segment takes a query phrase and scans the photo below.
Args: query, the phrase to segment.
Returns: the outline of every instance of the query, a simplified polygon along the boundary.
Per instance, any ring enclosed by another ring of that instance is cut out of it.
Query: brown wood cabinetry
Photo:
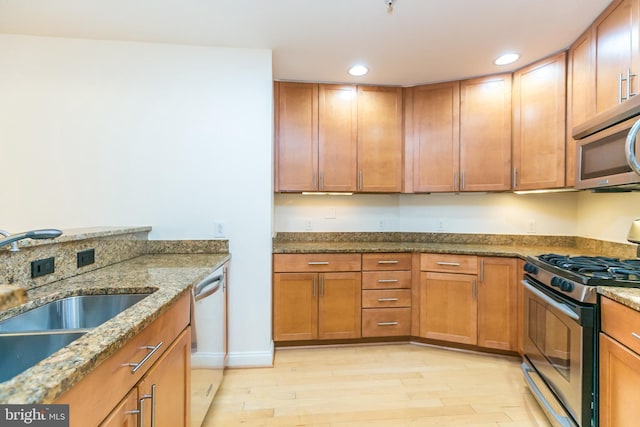
[[[518,70],[514,73],[513,86],[513,189],[526,190],[565,187],[565,145],[566,127],[565,123],[566,75],[566,54],[563,52]]]
[[[511,93],[512,79],[511,74],[503,74],[462,81],[460,85],[460,191],[501,191],[511,189]]]
[[[276,254],[274,258],[273,303],[273,331],[274,341],[294,341],[324,339],[340,339],[357,338],[361,336],[361,256],[357,254],[306,254],[302,255]]]
[[[403,162],[403,144],[402,89],[396,87],[358,86],[358,192],[400,192],[402,188]]]
[[[414,87],[410,89],[412,94],[412,121],[411,138],[413,142],[412,158],[413,170],[413,192],[451,192],[459,190],[459,167],[460,145],[459,136],[460,82],[452,82]]]
[[[635,425],[640,417],[640,407],[636,404],[640,399],[640,337],[640,313],[607,298],[602,298],[601,310],[602,314],[602,331],[600,338],[599,369],[600,373],[599,408],[599,425],[603,427],[609,427]]]
[[[409,336],[411,332],[411,277],[412,257],[411,253],[382,253],[378,254],[362,254],[362,269],[370,271],[363,271],[362,296],[362,337],[399,336]]]
[[[189,380],[190,358],[189,295],[186,294],[164,314],[135,336],[120,349],[69,390],[58,398],[54,403],[70,405],[70,427],[81,427],[92,425],[121,426],[139,422],[139,415],[135,414],[133,421],[128,412],[140,410],[140,402],[143,398],[142,408],[148,411],[154,405],[156,409],[156,426],[189,426],[189,405],[190,399]],[[149,397],[144,397],[150,391],[139,387],[153,375],[151,384],[155,384],[155,402]],[[148,426],[152,412],[148,412],[143,425]],[[130,363],[140,363],[139,369],[133,372]],[[153,349],[155,350],[145,362],[141,362]],[[172,412],[170,417],[164,418],[164,411]],[[165,424],[164,419],[171,420]]]

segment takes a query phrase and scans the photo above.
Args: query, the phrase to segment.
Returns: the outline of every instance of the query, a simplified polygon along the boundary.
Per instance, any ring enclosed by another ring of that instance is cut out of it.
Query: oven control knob
[[[525,263],[524,268],[525,271],[532,274],[537,274],[538,272],[538,268],[535,266],[529,263]]]
[[[552,287],[560,287],[561,285],[561,280],[559,277],[555,276],[551,279],[550,283]]]
[[[574,285],[570,282],[564,279],[562,279],[558,282],[560,282],[560,289],[565,292],[569,292],[573,291],[574,287]]]

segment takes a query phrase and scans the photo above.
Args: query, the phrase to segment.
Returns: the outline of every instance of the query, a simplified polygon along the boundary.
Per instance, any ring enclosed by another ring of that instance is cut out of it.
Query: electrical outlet
[[[214,237],[217,238],[223,238],[226,236],[225,223],[222,221],[215,221],[214,224]]]
[[[444,218],[439,218],[437,221],[437,225],[436,227],[438,232],[442,232],[446,231],[446,222]]]
[[[31,262],[31,277],[34,278],[53,273],[55,270],[54,263],[55,257],[51,257],[46,259],[36,260]]]
[[[313,230],[313,226],[312,221],[311,219],[305,219],[304,222],[304,230],[307,231],[311,231]]]
[[[529,234],[535,234],[536,232],[536,221],[532,219],[528,220],[527,231]]]
[[[383,231],[381,230],[385,230],[385,220],[381,219],[378,222],[378,230]]]
[[[89,249],[77,252],[77,268],[78,268],[92,264],[95,262],[95,251],[93,248]]]

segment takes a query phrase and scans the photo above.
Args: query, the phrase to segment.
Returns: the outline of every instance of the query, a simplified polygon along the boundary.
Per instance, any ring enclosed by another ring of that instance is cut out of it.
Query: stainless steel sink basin
[[[68,332],[64,333],[45,333],[23,334],[12,334],[0,335],[0,382],[6,381],[21,373],[80,337],[87,332]]]
[[[108,295],[93,295],[68,297],[60,299],[7,319],[0,321],[0,335],[7,333],[77,329],[88,329],[96,327],[115,316],[147,296],[149,294],[112,294]]]

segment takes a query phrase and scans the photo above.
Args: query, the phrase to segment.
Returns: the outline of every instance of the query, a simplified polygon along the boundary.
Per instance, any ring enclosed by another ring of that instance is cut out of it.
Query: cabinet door
[[[509,190],[511,186],[511,74],[505,74],[469,80],[461,82],[460,93],[461,102],[460,115],[460,145],[461,191],[494,191]]]
[[[317,190],[318,144],[318,84],[310,84],[281,82],[277,84],[276,103],[276,187],[276,191],[310,191]]]
[[[357,96],[356,85],[319,85],[319,191],[356,191],[357,163]]]
[[[566,187],[572,187],[575,182],[576,143],[572,136],[572,128],[582,124],[595,115],[595,76],[593,62],[594,43],[590,28],[581,37],[576,40],[569,50],[567,66],[567,129],[566,152]]]
[[[403,145],[402,134],[402,88],[388,87],[358,86],[358,190],[362,192],[400,192],[402,188]]]
[[[138,427],[138,397],[137,388],[134,388],[129,392],[116,408],[114,408],[110,415],[100,424],[100,427]]]
[[[191,338],[190,327],[183,332],[147,373],[138,386],[138,392],[141,405],[141,412],[144,417],[144,423],[141,423],[142,427],[152,426],[152,421],[155,417],[155,427],[190,427],[190,358]]]
[[[413,192],[452,192],[458,190],[459,168],[459,122],[460,96],[459,81],[439,84],[421,86],[413,88],[413,139],[414,143],[413,152]]]
[[[517,301],[517,328],[516,326],[517,334],[517,349],[520,355],[524,355],[524,289],[520,281],[523,275],[524,267],[525,262],[520,259],[517,260],[516,281],[516,285],[517,293],[516,291]]]
[[[467,344],[477,344],[477,287],[476,276],[472,275],[444,273],[422,272],[421,277],[420,308],[420,337]]]
[[[565,187],[565,147],[566,123],[565,119],[566,87],[566,54],[563,52],[514,72],[513,91],[513,121],[514,125],[513,140],[513,188],[519,190],[558,188]]]
[[[318,339],[334,339],[357,338],[361,337],[361,274],[357,272],[345,272],[343,273],[320,273],[319,278],[318,321]]]
[[[628,69],[633,74],[639,74],[640,70],[638,66],[638,0],[615,0],[596,21],[593,26],[596,49],[595,54],[596,84],[596,112],[600,113],[614,107],[621,102],[620,95],[620,74],[625,78]],[[629,93],[638,93],[638,77],[632,77],[629,88]],[[627,82],[622,82],[622,99],[627,96]]]
[[[631,426],[637,425],[640,418],[640,407],[638,403],[640,399],[640,356],[621,345],[604,334],[600,334],[600,367],[599,426],[604,427]]]
[[[517,350],[517,259],[490,257],[484,257],[479,259],[478,297],[477,301],[478,307],[478,346],[506,350]]]
[[[275,273],[274,277],[273,290],[273,341],[309,340],[318,338],[318,303],[317,296],[318,288],[317,284],[318,278],[317,273]]]

